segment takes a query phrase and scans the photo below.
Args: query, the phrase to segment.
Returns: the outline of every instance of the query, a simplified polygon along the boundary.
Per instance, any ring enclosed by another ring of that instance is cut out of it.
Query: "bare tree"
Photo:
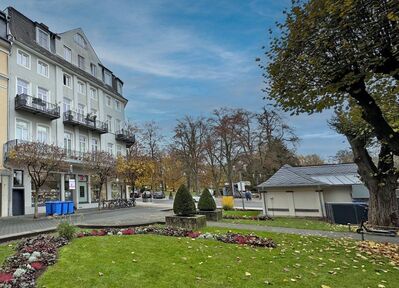
[[[104,184],[107,183],[108,179],[116,175],[116,159],[110,153],[103,151],[93,151],[93,152],[85,154],[83,158],[83,163],[85,168],[96,180],[98,187],[99,191],[98,200],[99,200],[98,205],[99,209],[101,208],[102,196],[102,189]]]
[[[153,190],[155,185],[156,179],[160,179],[162,172],[162,168],[160,164],[161,160],[161,143],[164,139],[163,135],[161,135],[160,131],[160,127],[153,121],[149,122],[146,122],[143,126],[141,130],[141,141],[143,149],[146,154],[151,160],[155,168],[153,174],[151,178],[151,190]]]
[[[194,188],[195,193],[199,193],[199,179],[200,169],[204,156],[204,148],[206,132],[206,126],[203,118],[194,119],[186,115],[184,118],[179,120],[174,130],[175,134],[173,138],[174,140],[174,145],[173,145],[178,156],[185,165],[189,174],[188,177],[193,180]],[[189,188],[190,190],[190,183],[188,183]]]
[[[344,150],[339,150],[334,157],[335,162],[340,163],[350,163],[354,162],[354,156],[352,151],[348,149],[346,150],[342,149]]]
[[[321,165],[325,163],[324,161],[319,155],[315,154],[312,154],[308,155],[301,155],[297,156],[298,160],[300,165],[308,166],[313,165]]]
[[[22,143],[17,143],[10,152],[8,159],[12,165],[23,168],[27,170],[31,179],[34,189],[33,193],[34,205],[34,218],[38,218],[38,205],[41,186],[42,187],[50,175],[55,172],[61,172],[67,169],[67,165],[65,161],[66,155],[63,149],[57,146],[38,142],[24,142]]]

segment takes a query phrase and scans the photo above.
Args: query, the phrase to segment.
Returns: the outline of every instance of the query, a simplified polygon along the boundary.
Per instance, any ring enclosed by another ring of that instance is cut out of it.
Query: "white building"
[[[330,164],[314,166],[293,167],[289,165],[285,165],[266,181],[258,186],[259,190],[263,195],[263,212],[268,215],[273,216],[326,217],[325,203],[349,203],[359,201],[367,201],[369,197],[368,190],[361,181],[357,171],[357,166],[353,163],[348,164]]]
[[[98,194],[91,190],[90,178],[81,168],[80,161],[83,153],[95,150],[105,150],[115,155],[126,153],[126,147],[134,142],[134,135],[128,135],[125,128],[125,107],[128,101],[123,95],[123,82],[102,64],[82,29],[78,28],[61,33],[52,32],[45,24],[33,21],[10,6],[5,10],[9,18],[9,37],[12,41],[8,65],[8,129],[0,133],[7,133],[7,143],[1,143],[5,152],[4,166],[9,169],[11,175],[5,189],[3,184],[1,199],[6,199],[8,205],[4,205],[0,216],[7,216],[33,213],[32,198],[32,186],[27,171],[7,166],[7,151],[19,141],[39,141],[60,146],[66,150],[71,169],[69,173],[55,173],[43,189],[46,193],[39,195],[41,206],[47,200],[73,200],[77,208],[95,207]],[[112,190],[116,195],[120,189],[111,183],[107,183],[107,199],[112,198]],[[69,189],[69,179],[75,179],[76,189]],[[45,207],[40,207],[39,212],[43,212]]]

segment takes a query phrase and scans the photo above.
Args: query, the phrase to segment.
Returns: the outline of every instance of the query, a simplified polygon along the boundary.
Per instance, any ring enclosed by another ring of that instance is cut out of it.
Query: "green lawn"
[[[223,211],[223,215],[232,216],[246,216],[248,217],[257,216],[262,212],[260,211],[242,210],[226,210],[228,211]]]
[[[3,244],[1,245],[0,246],[0,267],[1,265],[7,257],[14,253],[13,249],[14,245],[12,244]]]
[[[261,236],[273,238],[279,245],[277,249],[254,248],[222,243],[216,241],[148,235],[92,237],[76,239],[70,244],[61,249],[58,263],[47,270],[39,280],[38,287],[188,287],[265,287],[268,282],[274,287],[321,287],[325,285],[332,287],[377,287],[380,283],[388,287],[395,287],[399,280],[399,272],[387,263],[386,259],[380,260],[381,264],[375,264],[357,251],[355,242],[344,240],[332,240],[323,238],[256,232]],[[227,231],[221,229],[207,228],[206,231]]]
[[[270,226],[277,227],[282,227],[304,229],[316,230],[331,231],[339,231],[348,232],[348,225],[343,225],[331,224],[325,221],[317,219],[302,218],[280,217],[276,217],[272,220],[260,221],[256,220],[238,219],[224,219],[223,221],[225,222],[243,224],[250,224]],[[258,211],[223,211],[224,215],[250,216],[257,216],[262,212]],[[354,225],[352,231],[356,228]]]

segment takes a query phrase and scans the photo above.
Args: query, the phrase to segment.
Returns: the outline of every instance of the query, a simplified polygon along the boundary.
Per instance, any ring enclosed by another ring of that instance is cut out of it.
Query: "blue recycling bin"
[[[62,213],[62,201],[53,201],[52,204],[52,213],[54,214],[61,215]]]
[[[53,204],[52,202],[54,201],[47,201],[46,203],[45,201],[46,216],[49,216],[53,214],[52,206]]]
[[[67,213],[68,215],[68,202],[66,201],[61,201],[62,209],[62,214],[66,215]]]
[[[74,202],[72,201],[67,201],[68,205],[68,214],[73,214],[74,212]]]

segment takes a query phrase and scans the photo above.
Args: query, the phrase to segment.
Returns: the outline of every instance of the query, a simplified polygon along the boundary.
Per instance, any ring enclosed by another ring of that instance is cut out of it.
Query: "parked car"
[[[142,191],[141,197],[144,198],[152,198],[152,195],[150,191],[144,191],[143,193]]]
[[[162,191],[156,191],[158,192],[154,192],[153,195],[153,199],[164,199],[165,197],[165,193]]]
[[[193,196],[193,199],[195,203],[198,203],[200,198],[200,196]]]

